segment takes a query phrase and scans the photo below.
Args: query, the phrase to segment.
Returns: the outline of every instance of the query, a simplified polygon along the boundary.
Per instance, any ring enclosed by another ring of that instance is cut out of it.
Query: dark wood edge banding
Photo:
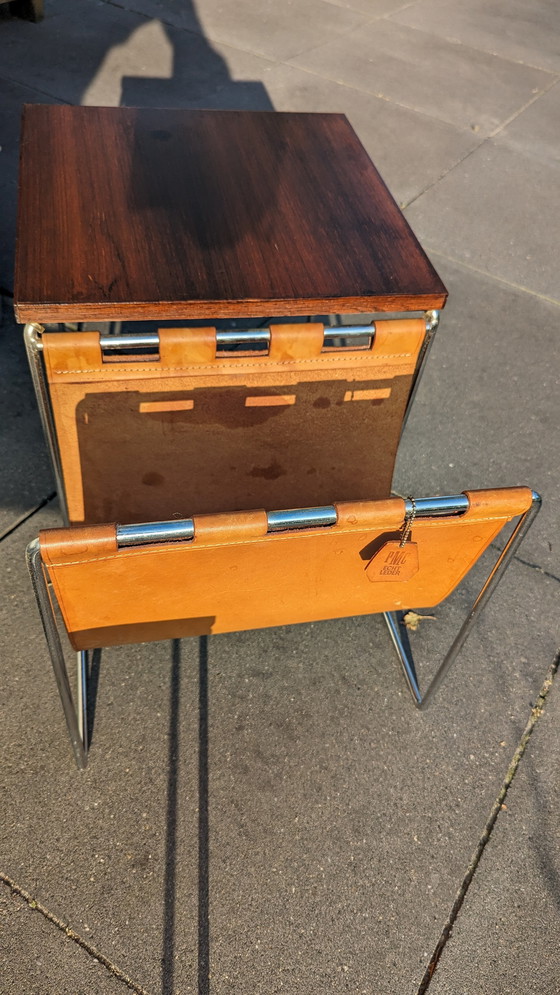
[[[159,320],[172,319],[185,320],[302,315],[374,313],[423,311],[444,308],[448,295],[403,295],[372,297],[329,298],[282,300],[174,301],[99,303],[27,303],[20,300],[15,307],[16,319],[21,323],[29,322],[143,320]]]

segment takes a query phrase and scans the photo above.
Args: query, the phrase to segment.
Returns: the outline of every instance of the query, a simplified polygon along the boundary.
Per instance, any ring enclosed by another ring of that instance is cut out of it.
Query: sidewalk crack
[[[560,577],[557,576],[539,565],[526,560],[517,555],[512,558],[521,564],[530,568],[537,571],[550,579],[560,583]]]
[[[488,280],[499,283],[508,288],[528,294],[556,307],[560,307],[560,299],[552,297],[523,285],[482,269],[463,259],[458,258],[437,248],[428,246],[424,243],[423,248],[430,256],[434,256],[449,261],[458,266],[478,274]]]
[[[139,995],[151,995],[148,991],[131,979],[129,975],[118,967],[112,961],[86,940],[77,933],[66,923],[48,909],[40,902],[33,898],[32,895],[6,875],[0,871],[0,880],[10,889],[12,893],[23,899],[31,909],[36,911],[56,927],[83,950],[102,964],[114,977],[128,986],[128,988]]]
[[[50,503],[57,496],[55,491],[50,493],[31,509],[18,518],[15,523],[8,527],[5,531],[0,534],[0,542],[12,535],[21,526],[31,519],[36,514]]]
[[[478,843],[475,849],[462,882],[419,986],[416,995],[426,995],[444,949],[449,939],[485,849],[490,840],[496,822],[537,723],[543,713],[548,695],[552,687],[560,665],[560,651],[549,669],[534,705],[497,797],[493,805]]]
[[[539,564],[524,559],[518,555],[514,555],[512,558],[512,562],[516,562],[538,572],[544,576],[557,582],[560,583],[560,577],[553,573],[547,570]],[[503,546],[496,542],[492,542],[489,548],[501,555],[503,551]]]

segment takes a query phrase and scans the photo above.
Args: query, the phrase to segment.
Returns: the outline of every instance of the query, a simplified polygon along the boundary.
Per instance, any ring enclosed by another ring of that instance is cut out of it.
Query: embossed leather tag
[[[366,575],[371,582],[386,581],[408,581],[418,572],[419,568],[418,544],[414,542],[406,542],[403,547],[398,540],[386,542],[370,561],[366,568]]]

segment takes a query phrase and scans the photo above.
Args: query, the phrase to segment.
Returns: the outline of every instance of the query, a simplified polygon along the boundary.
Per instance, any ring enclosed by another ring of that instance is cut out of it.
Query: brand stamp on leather
[[[406,542],[403,547],[398,540],[386,542],[369,562],[366,568],[366,575],[371,582],[384,581],[406,581],[412,578],[419,570],[418,544],[414,542]]]

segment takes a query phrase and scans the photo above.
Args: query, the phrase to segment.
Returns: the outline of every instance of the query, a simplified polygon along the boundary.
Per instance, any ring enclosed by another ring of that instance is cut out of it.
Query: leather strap
[[[400,337],[403,352],[408,351],[413,340],[419,337],[423,340],[426,328],[425,319],[387,319],[375,320],[375,335],[371,351],[378,353],[393,353],[398,351],[395,344]]]
[[[194,516],[193,520],[195,532],[194,541],[204,545],[221,544],[231,542],[240,542],[244,540],[267,535],[267,516],[264,510],[259,511],[242,512],[227,514],[210,514]]]
[[[197,327],[195,328],[159,328],[159,353],[162,366],[167,367],[182,367],[197,363],[210,364],[216,360],[216,329],[211,327]]]
[[[469,508],[465,517],[474,518],[481,518],[495,513],[497,504],[501,512],[511,517],[516,516],[528,510],[532,503],[532,490],[527,487],[518,487],[516,488],[506,488],[470,491],[464,491],[469,500]]]
[[[303,324],[274,324],[270,326],[271,338],[268,356],[270,361],[282,361],[314,358],[321,353],[324,341],[324,327],[322,323],[307,323]]]
[[[335,370],[368,369],[373,363],[377,372],[385,377],[394,366],[395,376],[413,372],[425,333],[425,319],[376,320],[376,332],[370,349],[349,350],[342,353],[336,350],[323,351],[324,327],[321,323],[272,325],[269,352],[256,355],[234,354],[216,356],[216,329],[209,327],[159,329],[159,355],[151,356],[148,362],[135,356],[112,354],[104,358],[99,342],[100,332],[44,333],[42,338],[49,383],[90,383],[101,384],[155,380],[163,376],[183,378],[187,369],[194,378],[221,373],[243,376],[289,375],[289,371],[306,374],[315,369],[327,378]],[[206,371],[212,364],[216,371]]]
[[[43,530],[39,534],[42,559],[49,565],[54,566],[76,561],[85,562],[117,553],[116,525],[102,525],[94,527],[79,527]]]
[[[389,530],[398,529],[403,523],[405,512],[405,501],[401,498],[393,498],[388,500],[334,503],[337,514],[337,524],[339,528],[370,528],[377,527],[382,530]]]
[[[43,348],[48,378],[52,383],[55,373],[64,373],[68,372],[77,373],[93,370],[97,370],[102,366],[103,360],[99,341],[100,333],[96,331],[73,333],[44,333],[42,337]]]

